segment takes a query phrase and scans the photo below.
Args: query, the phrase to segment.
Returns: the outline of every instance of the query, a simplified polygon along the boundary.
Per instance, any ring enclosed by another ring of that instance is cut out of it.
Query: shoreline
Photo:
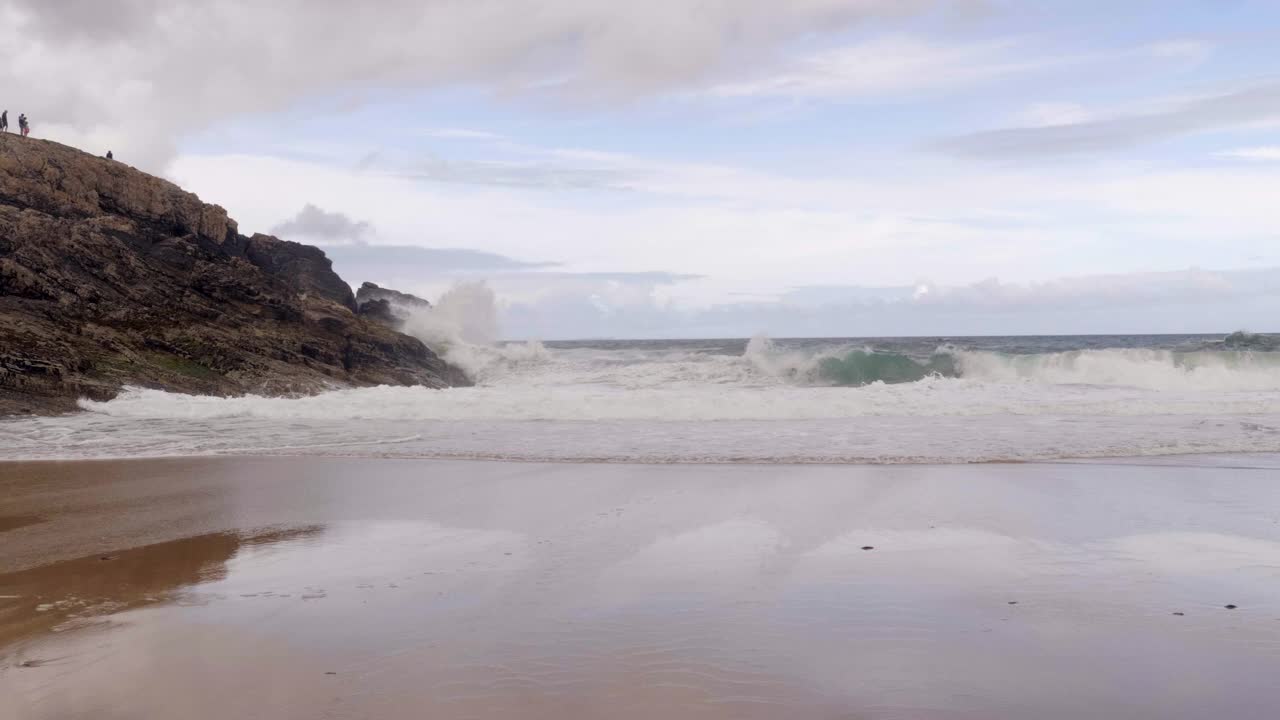
[[[217,453],[53,458],[0,458],[0,467],[34,464],[106,463],[182,460],[242,459],[247,460],[306,460],[417,461],[431,463],[483,463],[528,465],[571,466],[595,465],[647,467],[791,467],[952,467],[1016,465],[1110,465],[1166,467],[1181,467],[1158,461],[1165,459],[1264,458],[1275,463],[1256,466],[1221,466],[1227,469],[1280,469],[1280,453],[1272,451],[1205,452],[1201,451],[1173,452],[1163,454],[1075,456],[1021,459],[966,460],[910,459],[877,460],[865,459],[782,459],[775,461],[754,459],[728,460],[717,459],[699,460],[679,458],[674,459],[517,457],[462,455],[328,454],[250,453],[222,452]]]

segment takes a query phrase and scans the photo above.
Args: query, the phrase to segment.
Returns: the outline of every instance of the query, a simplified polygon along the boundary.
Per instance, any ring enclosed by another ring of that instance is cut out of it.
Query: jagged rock
[[[395,326],[402,322],[402,319],[395,314],[389,301],[385,299],[373,299],[359,303],[357,313],[372,320]]]
[[[195,235],[219,244],[236,235],[237,227],[222,207],[203,203],[195,196],[162,179],[135,170],[124,164],[94,157],[75,149],[52,142],[10,137],[0,153],[0,195],[7,204],[39,211],[53,217],[67,219],[85,219],[111,215],[129,217],[138,222],[167,230],[174,236]]]
[[[443,386],[469,383],[461,372],[445,363],[419,341],[357,314],[355,298],[319,249],[262,235],[244,238],[224,210],[151,175],[51,142],[0,134],[0,412],[70,410],[78,397],[110,398],[125,384],[205,394],[314,392],[335,386],[385,384]]]
[[[360,314],[397,327],[404,323],[414,310],[430,308],[431,304],[427,301],[414,295],[379,286],[366,280],[356,292],[357,309]]]
[[[353,311],[357,309],[356,300],[349,285],[332,270],[332,263],[319,248],[256,233],[248,241],[245,251],[249,260],[259,267],[284,280],[301,293],[311,293],[334,301]]]
[[[374,283],[365,281],[356,293],[357,302],[362,303],[374,300],[385,300],[395,305],[400,305],[410,308],[431,308],[430,302],[411,294],[388,288],[384,288]]]

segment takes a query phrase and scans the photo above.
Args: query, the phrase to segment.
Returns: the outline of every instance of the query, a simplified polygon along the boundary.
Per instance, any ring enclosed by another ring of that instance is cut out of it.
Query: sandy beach
[[[389,460],[216,458],[0,465],[0,719],[17,720],[80,718],[902,718],[1273,718],[1280,701],[1280,456],[1242,455],[1100,463],[848,467],[567,465]]]

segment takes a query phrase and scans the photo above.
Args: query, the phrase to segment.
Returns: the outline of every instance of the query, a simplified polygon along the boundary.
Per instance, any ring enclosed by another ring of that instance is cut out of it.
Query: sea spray
[[[497,341],[499,330],[496,294],[482,281],[462,281],[455,284],[441,296],[437,302],[428,308],[415,307],[404,305],[396,307],[405,317],[404,331],[418,338],[438,352],[447,352],[451,346],[462,344],[487,345]]]
[[[406,318],[402,330],[419,339],[447,361],[463,370],[474,382],[488,382],[521,366],[542,364],[549,356],[539,341],[516,344],[497,344],[500,332],[496,294],[484,281],[459,281],[444,293],[434,305],[427,307],[396,306],[398,313]]]
[[[1211,350],[1179,351],[1163,349],[1126,348],[1029,354],[1015,354],[969,351],[954,351],[960,376],[975,381],[992,384],[1031,383],[1047,385],[1081,385],[1103,387],[1137,388],[1153,391],[1280,391],[1280,353]]]
[[[440,390],[393,386],[338,390],[304,398],[196,397],[131,387],[109,402],[82,401],[85,414],[0,424],[0,457],[100,457],[151,454],[266,453],[270,452],[545,459],[599,459],[694,462],[709,460],[807,461],[998,460],[1203,452],[1280,452],[1280,352],[1202,350],[1211,338],[1135,338],[1146,347],[1115,347],[1113,338],[1015,338],[840,340],[610,341],[509,345],[469,344],[454,336],[450,352],[481,377],[476,387]]]

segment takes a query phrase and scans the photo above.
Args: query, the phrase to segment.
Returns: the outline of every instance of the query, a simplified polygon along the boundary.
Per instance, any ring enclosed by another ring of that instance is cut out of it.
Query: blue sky
[[[331,246],[339,270],[355,285],[365,279],[434,297],[459,280],[485,280],[497,292],[508,336],[835,335],[1280,330],[1280,20],[1280,3],[1237,0],[1108,3],[897,0],[658,0],[636,5],[579,0],[343,3],[292,0],[265,8],[236,0],[221,4],[127,0],[102,16],[92,3],[73,16],[33,0],[0,0],[0,84],[39,134],[116,156],[167,176],[231,211],[243,228]],[[386,245],[426,248],[409,255]]]

